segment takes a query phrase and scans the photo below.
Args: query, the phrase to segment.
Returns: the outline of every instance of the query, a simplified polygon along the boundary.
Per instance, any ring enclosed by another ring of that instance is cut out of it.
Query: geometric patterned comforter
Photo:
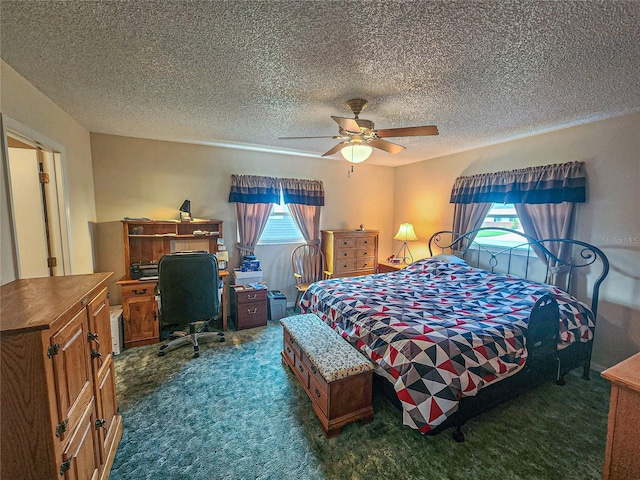
[[[377,364],[377,371],[391,381],[403,407],[403,423],[426,434],[457,410],[461,397],[475,395],[481,388],[514,374],[524,366],[527,356],[524,334],[532,307],[543,294],[550,294],[557,299],[560,311],[560,348],[575,341],[592,340],[594,327],[593,315],[588,307],[558,288],[504,274],[492,273],[463,264],[452,264],[433,259],[422,259],[401,270],[392,273],[333,279],[317,282],[310,287],[299,302],[303,312],[314,313]]]

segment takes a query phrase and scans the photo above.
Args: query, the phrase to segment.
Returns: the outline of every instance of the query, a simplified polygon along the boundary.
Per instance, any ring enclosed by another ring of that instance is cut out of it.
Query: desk
[[[157,285],[157,279],[149,280],[142,279],[134,280],[124,277],[116,283],[121,286],[123,314],[123,324],[125,348],[130,348],[136,346],[158,343],[160,334],[159,329],[159,316],[154,293]],[[228,286],[227,277],[230,273],[226,270],[220,270],[219,275],[223,281],[223,289],[221,305],[223,331],[227,331],[228,325]]]

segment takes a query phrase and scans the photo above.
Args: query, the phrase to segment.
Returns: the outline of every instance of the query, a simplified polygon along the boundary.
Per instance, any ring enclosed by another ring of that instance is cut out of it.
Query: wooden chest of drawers
[[[267,289],[254,290],[237,286],[232,288],[233,317],[234,319],[236,330],[240,330],[250,328],[267,325],[268,312],[267,299]]]
[[[332,278],[365,275],[376,273],[377,269],[378,230],[361,230],[346,229],[342,230],[322,230],[322,248],[327,265],[327,270],[332,272]]]

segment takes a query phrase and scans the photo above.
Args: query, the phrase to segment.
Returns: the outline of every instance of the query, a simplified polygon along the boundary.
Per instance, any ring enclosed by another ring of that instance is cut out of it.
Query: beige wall
[[[186,144],[98,134],[92,134],[91,138],[98,222],[96,250],[98,269],[116,271],[118,279],[124,274],[123,243],[120,219],[124,217],[146,217],[154,219],[177,219],[179,206],[185,198],[191,199],[192,215],[198,218],[215,218],[223,220],[224,238],[232,256],[231,265],[238,264],[237,250],[231,248],[236,240],[236,221],[235,204],[227,202],[232,174],[245,174],[322,180],[325,190],[326,202],[321,215],[321,228],[356,228],[363,223],[365,228],[380,230],[380,250],[384,256],[390,255],[393,224],[393,203],[394,168],[363,164],[355,166],[355,172],[349,176],[347,162],[216,147]],[[293,246],[286,246],[259,246],[255,252],[263,267],[265,279],[270,289],[282,290],[290,303],[296,298],[290,263],[290,254]],[[113,302],[120,300],[120,290],[112,285]]]
[[[89,131],[39,91],[4,61],[0,61],[0,103],[3,116],[7,116],[14,120],[63,147],[63,161],[70,218],[71,273],[92,273],[94,269],[91,226],[95,219],[95,207]],[[11,231],[8,194],[6,189],[4,163],[3,159],[0,208],[0,283],[4,284],[16,278],[15,253]]]
[[[588,175],[588,202],[579,206],[575,238],[598,246],[605,252],[611,263],[611,271],[601,290],[600,308],[593,359],[596,365],[608,367],[640,350],[640,188],[640,113],[629,115],[461,153],[419,163],[396,168],[395,174],[394,217],[396,222],[405,221],[413,223],[420,241],[411,246],[417,258],[428,255],[426,241],[435,231],[451,228],[453,211],[449,198],[454,179],[459,176],[571,161],[585,161]]]

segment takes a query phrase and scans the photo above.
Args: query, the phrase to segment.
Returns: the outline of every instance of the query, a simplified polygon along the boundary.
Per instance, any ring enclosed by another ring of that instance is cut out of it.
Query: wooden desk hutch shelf
[[[126,276],[116,283],[120,285],[122,294],[123,322],[125,348],[159,342],[159,317],[154,292],[157,285],[157,279],[130,279],[130,267],[132,263],[145,262],[158,262],[163,255],[171,253],[171,242],[182,242],[186,245],[197,240],[198,250],[202,250],[205,243],[208,252],[213,253],[217,252],[217,240],[222,237],[222,220],[194,221],[189,222],[138,220],[123,220],[124,256]],[[227,288],[225,283],[222,300],[223,330],[227,329]],[[229,274],[226,270],[220,270],[220,276],[224,278]],[[177,251],[189,249],[177,247]],[[206,232],[196,235],[194,231]]]

